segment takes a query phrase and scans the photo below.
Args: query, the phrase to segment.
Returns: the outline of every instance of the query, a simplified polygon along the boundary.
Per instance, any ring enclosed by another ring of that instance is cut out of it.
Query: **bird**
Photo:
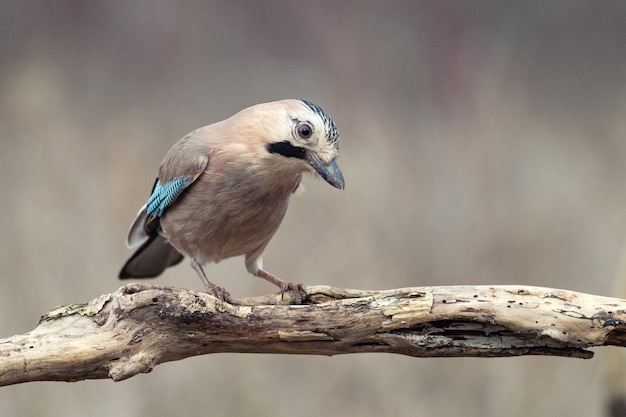
[[[230,301],[230,294],[207,279],[203,266],[233,257],[244,256],[247,271],[254,276],[262,278],[279,287],[281,296],[288,290],[293,291],[295,303],[301,304],[304,291],[302,284],[288,283],[263,269],[262,254],[284,218],[291,197],[300,186],[303,174],[310,173],[321,178],[333,187],[343,190],[345,186],[343,175],[336,161],[339,155],[339,134],[335,121],[320,107],[307,100],[287,99],[254,105],[244,109],[224,120],[196,129],[179,140],[169,149],[161,163],[149,198],[139,211],[128,232],[127,247],[136,249],[118,274],[120,279],[157,277],[167,268],[179,264],[186,256],[208,292],[225,301]]]

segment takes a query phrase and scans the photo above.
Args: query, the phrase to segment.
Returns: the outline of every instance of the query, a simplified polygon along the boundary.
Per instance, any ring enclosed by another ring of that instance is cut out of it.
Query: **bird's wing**
[[[139,212],[129,231],[127,243],[130,248],[138,246],[144,243],[152,236],[158,232],[159,219],[188,186],[192,184],[206,169],[209,159],[208,153],[188,142],[182,140],[169,151],[160,167],[159,176],[156,180],[149,199]]]
[[[168,241],[157,233],[147,239],[126,263],[123,267],[119,275],[119,279],[138,278],[151,278],[160,275],[167,267],[175,265],[182,261],[184,256],[171,246]]]

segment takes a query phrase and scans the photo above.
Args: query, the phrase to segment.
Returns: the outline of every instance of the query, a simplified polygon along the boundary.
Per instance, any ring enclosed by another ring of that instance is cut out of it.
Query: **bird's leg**
[[[255,275],[266,280],[271,283],[280,288],[281,297],[283,296],[285,291],[289,290],[293,291],[295,304],[301,304],[303,300],[302,293],[306,298],[306,293],[304,289],[302,284],[296,283],[287,282],[259,268]]]
[[[217,298],[223,301],[230,303],[231,301],[231,297],[229,293],[225,289],[214,284],[209,281],[203,269],[201,264],[192,258],[191,265],[198,275],[202,281],[205,287],[207,293],[211,294]]]

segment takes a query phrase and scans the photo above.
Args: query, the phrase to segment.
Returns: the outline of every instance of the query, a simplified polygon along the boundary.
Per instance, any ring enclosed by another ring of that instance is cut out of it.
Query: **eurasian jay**
[[[175,143],[162,160],[157,178],[148,201],[140,210],[130,229],[127,240],[129,248],[139,247],[119,273],[120,279],[156,277],[168,267],[178,264],[186,255],[209,292],[223,299],[230,298],[226,292],[209,281],[203,269],[204,264],[238,256],[245,256],[246,269],[253,275],[264,279],[279,287],[282,293],[288,289],[294,291],[296,303],[301,303],[302,284],[288,283],[263,270],[262,254],[284,217],[291,196],[299,186],[304,172],[315,172],[331,185],[339,189],[344,189],[343,175],[336,162],[338,155],[338,130],[333,120],[318,106],[306,100],[291,99],[256,105],[245,109],[225,120],[197,129]]]

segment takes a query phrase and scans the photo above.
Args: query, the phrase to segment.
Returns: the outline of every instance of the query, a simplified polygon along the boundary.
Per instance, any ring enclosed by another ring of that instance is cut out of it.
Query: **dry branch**
[[[318,286],[305,287],[308,297],[304,305],[289,305],[288,295],[235,299],[231,305],[202,292],[169,287],[131,284],[84,304],[59,307],[43,316],[34,331],[0,340],[0,386],[32,381],[71,381],[106,378],[119,381],[150,370],[158,364],[197,355],[220,352],[244,352],[330,355],[365,352],[387,352],[419,357],[495,357],[525,355],[554,355],[591,359],[593,354],[587,347],[626,344],[626,300],[591,295],[562,290],[523,286],[477,286],[421,287],[379,291],[361,291]]]

